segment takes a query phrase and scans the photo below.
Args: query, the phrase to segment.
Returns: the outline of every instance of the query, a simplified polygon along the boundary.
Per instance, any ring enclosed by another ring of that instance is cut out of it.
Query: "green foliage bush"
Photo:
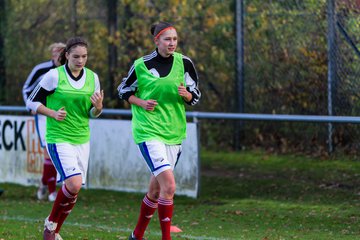
[[[117,30],[112,35],[108,31],[108,6],[104,1],[86,0],[66,0],[62,1],[40,0],[5,0],[6,24],[3,35],[5,39],[6,89],[3,103],[9,105],[23,105],[21,90],[24,81],[34,65],[49,58],[47,46],[54,41],[64,41],[74,35],[81,35],[87,38],[90,44],[88,66],[99,74],[102,87],[108,89],[105,102],[107,108],[129,108],[128,104],[118,101],[116,88],[124,77],[135,59],[152,51],[155,46],[149,32],[150,24],[160,20],[174,22],[179,34],[179,51],[190,57],[194,61],[200,77],[201,103],[187,110],[191,111],[236,112],[236,75],[235,0],[199,0],[139,1],[117,0]],[[264,113],[318,115],[327,115],[328,92],[327,5],[327,0],[285,1],[280,0],[272,1],[249,0],[244,2],[244,48],[245,54],[244,107],[246,113]],[[285,142],[288,150],[302,146],[310,148],[309,139],[321,139],[313,142],[319,148],[326,146],[326,125],[311,125],[303,124],[301,129],[292,124],[277,124],[252,122],[244,125],[242,144],[247,147],[258,146],[273,149],[277,138]],[[337,51],[338,67],[336,87],[334,94],[334,112],[338,115],[358,115],[360,109],[358,92],[359,60],[342,36],[338,33]],[[234,142],[234,123],[225,121],[201,120],[202,145],[207,148],[218,147],[232,149]],[[337,18],[356,41],[359,35],[359,19],[355,6],[342,4],[342,1],[337,1]],[[356,142],[356,127],[349,131],[341,125],[335,132],[336,143],[345,146],[345,142]],[[109,52],[107,47],[111,44],[117,47],[117,67],[115,72],[109,73]],[[303,135],[304,129],[309,134]]]

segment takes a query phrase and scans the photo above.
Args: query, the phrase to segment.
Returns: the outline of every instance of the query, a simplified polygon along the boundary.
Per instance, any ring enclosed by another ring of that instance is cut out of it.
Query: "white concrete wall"
[[[90,188],[137,192],[145,192],[148,185],[150,174],[145,163],[141,158],[136,145],[133,140],[130,121],[120,120],[90,119],[91,137],[91,147],[89,167],[87,183],[86,187]],[[34,122],[34,118],[30,116],[20,116],[0,115],[0,182],[7,182],[16,183],[24,185],[36,185],[41,177],[43,156],[41,151],[36,133]],[[183,150],[177,166],[175,170],[175,176],[177,184],[177,194],[193,197],[197,197],[199,186],[199,178],[198,174],[199,170],[198,153],[197,126],[193,123],[188,123],[187,128],[187,138],[183,144]]]

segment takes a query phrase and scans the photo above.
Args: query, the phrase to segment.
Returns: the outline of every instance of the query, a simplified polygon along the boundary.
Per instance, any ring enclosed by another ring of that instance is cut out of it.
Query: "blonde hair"
[[[57,43],[53,43],[48,47],[49,51],[53,51],[55,49],[63,49],[67,46],[63,43],[61,42],[55,42]]]

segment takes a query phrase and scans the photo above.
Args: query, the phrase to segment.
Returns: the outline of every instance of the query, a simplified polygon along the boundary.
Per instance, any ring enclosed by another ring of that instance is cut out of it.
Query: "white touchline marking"
[[[86,224],[82,224],[75,222],[76,223],[70,222],[65,222],[64,225],[78,226],[84,228],[96,228],[105,230],[109,232],[130,232],[134,229],[124,228],[103,226],[101,225]],[[23,217],[22,217],[1,216],[0,215],[0,219],[5,220],[13,220],[25,222],[42,222],[45,220],[43,219],[35,219]],[[180,234],[180,236],[190,239],[199,240],[230,240],[230,238],[222,238],[206,237],[202,237],[194,236],[186,234]],[[156,232],[154,233],[152,230],[152,234],[159,236],[161,236],[161,234]]]

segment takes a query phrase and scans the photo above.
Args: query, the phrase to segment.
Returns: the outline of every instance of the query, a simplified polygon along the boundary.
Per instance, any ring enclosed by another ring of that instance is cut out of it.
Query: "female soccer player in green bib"
[[[77,197],[82,185],[85,184],[90,150],[90,140],[89,117],[98,117],[101,113],[103,106],[103,91],[100,91],[99,79],[96,73],[85,67],[88,55],[87,48],[87,42],[82,38],[76,37],[68,40],[65,48],[60,57],[60,61],[63,65],[51,70],[45,74],[43,78],[31,94],[27,102],[27,106],[33,111],[47,116],[46,129],[46,134],[47,150],[57,171],[58,182],[65,182],[58,193],[52,208],[50,215],[46,218],[43,235],[45,240],[57,240],[61,239],[59,232],[62,225],[68,215],[76,203]]]
[[[173,199],[176,186],[173,171],[181,153],[181,145],[186,136],[186,125],[185,104],[194,105],[199,101],[201,95],[198,86],[198,77],[194,65],[188,57],[176,52],[178,37],[176,29],[171,23],[161,22],[151,27],[151,33],[157,48],[150,54],[140,58],[135,61],[128,74],[118,88],[120,98],[127,101],[131,104],[133,116],[132,120],[133,136],[143,158],[152,174],[148,191],[142,202],[137,225],[128,240],[143,239],[144,233],[151,218],[157,209],[161,227],[163,240],[171,239],[170,230],[173,211]]]

